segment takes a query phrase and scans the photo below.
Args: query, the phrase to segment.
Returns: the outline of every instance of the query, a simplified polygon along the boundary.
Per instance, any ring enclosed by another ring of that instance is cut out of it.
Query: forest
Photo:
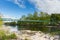
[[[21,24],[25,24],[26,25],[26,24],[35,24],[36,25],[36,24],[39,24],[39,25],[57,25],[59,22],[60,21],[60,14],[57,13],[48,14],[48,13],[40,12],[39,14],[38,12],[34,12],[34,14],[29,14],[26,16],[24,15],[19,19],[19,21],[16,23],[21,25]],[[36,21],[38,21],[37,23]],[[30,21],[29,21],[30,20]],[[28,21],[28,22],[27,21]],[[35,22],[34,22],[35,21]],[[29,23],[30,22],[30,23]]]

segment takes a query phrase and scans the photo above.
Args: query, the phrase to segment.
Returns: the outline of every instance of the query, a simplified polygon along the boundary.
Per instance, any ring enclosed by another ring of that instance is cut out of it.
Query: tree
[[[43,24],[44,25],[48,25],[50,21],[50,15],[48,13],[40,12],[39,20],[42,20]]]
[[[33,15],[33,20],[38,20],[38,13],[35,11]]]
[[[56,14],[52,14],[50,19],[51,25],[55,25],[59,22],[59,18]]]
[[[28,20],[32,20],[33,19],[33,15],[32,14],[28,14],[26,18]]]
[[[24,15],[19,19],[22,20],[26,20],[26,16]]]

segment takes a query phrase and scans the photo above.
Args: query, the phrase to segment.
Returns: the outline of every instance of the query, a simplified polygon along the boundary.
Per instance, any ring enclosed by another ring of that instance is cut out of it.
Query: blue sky
[[[29,1],[27,0],[28,1],[25,0],[24,2],[24,6],[21,7],[13,2],[14,1],[8,0],[0,0],[0,14],[1,12],[3,16],[8,18],[9,17],[15,18],[19,18],[23,15],[26,15],[30,13],[32,13],[37,9],[35,9],[33,4],[29,3]],[[22,3],[21,5],[23,5]]]

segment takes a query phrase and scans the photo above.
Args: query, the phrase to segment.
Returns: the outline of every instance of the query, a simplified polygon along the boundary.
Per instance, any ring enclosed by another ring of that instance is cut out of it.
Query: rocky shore
[[[48,33],[44,33],[40,31],[36,31],[26,30],[14,31],[10,31],[10,27],[2,27],[0,30],[2,29],[2,30],[6,31],[6,34],[10,34],[13,33],[18,37],[15,39],[9,39],[12,40],[60,40],[59,37],[59,35],[55,35],[53,36]]]
[[[55,35],[53,36],[49,34],[46,34],[40,31],[36,31],[26,30],[20,30],[20,33],[16,34],[18,39],[19,40],[59,40],[59,35]]]

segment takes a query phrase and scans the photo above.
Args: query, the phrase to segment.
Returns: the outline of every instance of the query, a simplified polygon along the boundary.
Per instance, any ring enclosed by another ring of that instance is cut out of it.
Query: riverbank
[[[54,36],[48,33],[44,33],[40,31],[36,31],[26,30],[17,30],[11,31],[11,27],[4,27],[4,26],[0,28],[0,30],[5,30],[3,31],[7,34],[12,34],[13,32],[16,36],[16,39],[13,40],[59,40],[59,35],[54,35]],[[11,38],[11,40],[12,40],[12,39]]]
[[[59,35],[55,35],[53,36],[48,33],[46,33],[46,34],[40,31],[36,31],[26,30],[20,30],[20,33],[18,33],[18,39],[21,40],[22,39],[23,40],[27,39],[25,40],[59,40]]]

